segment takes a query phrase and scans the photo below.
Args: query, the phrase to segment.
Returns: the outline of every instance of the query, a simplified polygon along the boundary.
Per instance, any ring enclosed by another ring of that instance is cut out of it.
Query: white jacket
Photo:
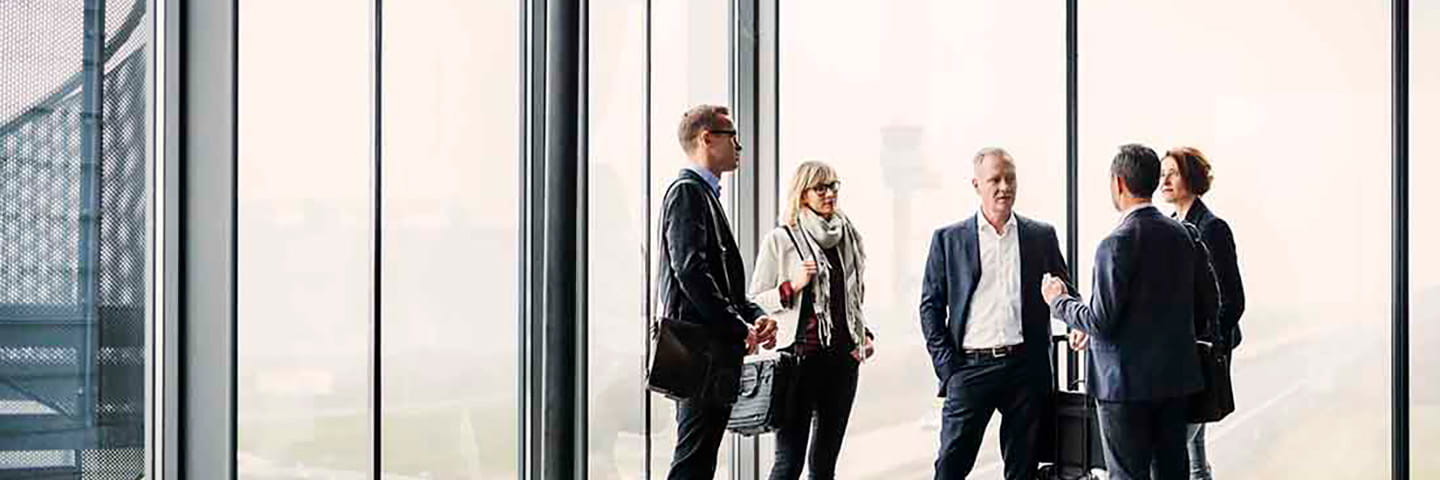
[[[801,304],[798,290],[793,293],[796,297],[788,309],[781,302],[780,285],[787,281],[794,284],[803,272],[803,261],[807,259],[796,248],[784,226],[772,229],[761,242],[748,292],[751,300],[757,304],[777,322],[777,349],[789,346],[795,342],[798,330],[803,328],[800,317]],[[863,302],[863,287],[857,291],[846,291],[847,296],[858,298]],[[802,235],[797,226],[794,231],[797,241],[804,242],[798,235]],[[861,338],[852,338],[857,346],[863,343]],[[863,319],[855,319],[865,327]],[[864,241],[857,237],[857,242]]]

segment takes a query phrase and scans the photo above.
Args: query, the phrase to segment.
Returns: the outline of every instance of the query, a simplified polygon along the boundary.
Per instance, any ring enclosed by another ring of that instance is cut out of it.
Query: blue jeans
[[[1206,424],[1187,424],[1187,444],[1190,467],[1190,480],[1212,480],[1212,472],[1206,455],[1205,438]]]
[[[726,430],[726,426],[732,409],[732,405],[716,405],[712,402],[693,400],[682,400],[677,402],[677,438],[670,470],[666,479],[671,480],[680,480],[713,479],[717,465],[718,453]]]
[[[771,480],[799,480],[806,461],[808,445],[810,479],[815,480],[831,480],[835,478],[835,470],[856,393],[858,378],[858,363],[847,350],[823,350],[801,358],[799,362],[797,392],[783,426],[776,432],[775,464],[769,476]]]

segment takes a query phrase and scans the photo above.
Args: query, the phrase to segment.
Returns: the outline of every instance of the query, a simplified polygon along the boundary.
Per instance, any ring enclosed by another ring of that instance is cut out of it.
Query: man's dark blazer
[[[1200,230],[1203,243],[1209,249],[1211,263],[1216,274],[1221,300],[1218,315],[1220,337],[1218,343],[1232,349],[1239,345],[1242,337],[1238,323],[1245,307],[1244,289],[1238,267],[1235,241],[1228,223],[1214,215],[1208,207],[1200,198],[1196,198],[1183,220],[1194,225]]]
[[[750,325],[765,312],[747,298],[743,260],[719,201],[701,175],[687,169],[682,171],[666,193],[663,203],[658,288],[661,316],[705,326],[715,344],[727,347],[713,353],[733,358],[737,369],[744,354],[744,342]]]
[[[1203,386],[1196,348],[1193,320],[1196,253],[1189,232],[1179,222],[1167,217],[1151,205],[1128,213],[1115,230],[1101,242],[1096,251],[1093,288],[1088,306],[1074,296],[1062,295],[1051,304],[1057,315],[1072,327],[1086,332],[1090,336],[1089,389],[1092,394],[1102,401],[1147,401],[1180,397],[1200,390]]]
[[[968,219],[936,230],[933,235],[924,275],[920,308],[920,320],[935,372],[940,382],[940,395],[944,396],[946,383],[965,361],[961,353],[973,295],[980,279],[982,265],[979,250],[979,214]],[[1049,361],[1051,340],[1050,311],[1040,292],[1042,274],[1049,273],[1069,278],[1067,267],[1059,248],[1055,229],[1048,224],[1011,213],[1015,216],[1019,242],[1022,308],[1023,355],[1031,360],[1036,382],[1049,382],[1053,379]]]

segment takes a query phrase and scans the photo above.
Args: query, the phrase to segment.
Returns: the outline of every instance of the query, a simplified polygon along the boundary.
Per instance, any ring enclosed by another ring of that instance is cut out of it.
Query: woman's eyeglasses
[[[831,182],[825,183],[814,186],[810,188],[817,193],[822,195],[833,192],[838,193],[840,186],[840,181],[833,181]]]

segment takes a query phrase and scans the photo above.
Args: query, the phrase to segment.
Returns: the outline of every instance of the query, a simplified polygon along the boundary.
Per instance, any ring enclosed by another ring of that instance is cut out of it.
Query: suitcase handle
[[[1073,354],[1069,351],[1068,342],[1068,336],[1065,334],[1052,334],[1051,338],[1052,343],[1055,347],[1055,351],[1051,358],[1053,372],[1054,372],[1058,379],[1061,375],[1059,362],[1060,356]],[[1077,374],[1078,372],[1070,371],[1067,364],[1067,375],[1063,384],[1066,390],[1073,391],[1081,391],[1086,382],[1082,375]]]

